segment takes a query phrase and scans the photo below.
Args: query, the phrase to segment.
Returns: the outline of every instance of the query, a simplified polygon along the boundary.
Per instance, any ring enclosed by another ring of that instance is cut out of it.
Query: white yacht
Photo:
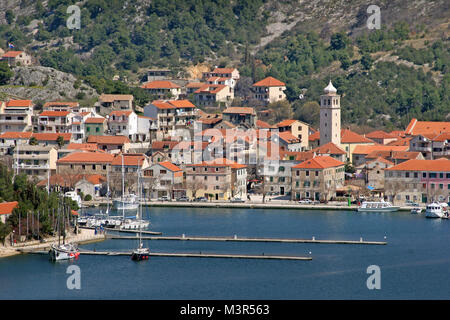
[[[133,230],[144,229],[148,227],[149,225],[149,221],[144,220],[140,219],[125,219],[122,223],[119,228],[123,230]]]
[[[364,201],[358,209],[358,212],[393,212],[398,211],[399,207],[400,206],[393,206],[390,202],[386,202],[382,200],[383,201]]]
[[[127,194],[120,198],[117,198],[113,200],[113,208],[117,210],[137,210],[139,206],[139,203],[136,195],[134,194]]]
[[[443,218],[448,217],[448,204],[446,203],[442,203],[434,202],[432,203],[427,205],[425,213],[427,218]]]

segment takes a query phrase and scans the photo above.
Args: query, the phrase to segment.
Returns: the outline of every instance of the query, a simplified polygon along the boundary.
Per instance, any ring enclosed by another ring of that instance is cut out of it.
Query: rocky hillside
[[[21,98],[32,99],[33,101],[80,100],[95,98],[98,96],[97,92],[92,88],[80,81],[74,76],[51,68],[39,66],[31,67],[16,67],[12,69],[14,73],[14,77],[10,80],[8,85],[0,86],[0,92],[1,92],[13,98]]]

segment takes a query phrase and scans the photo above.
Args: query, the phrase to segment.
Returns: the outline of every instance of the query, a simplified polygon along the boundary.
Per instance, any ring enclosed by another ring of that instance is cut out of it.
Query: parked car
[[[419,206],[419,204],[410,200],[407,200],[405,203],[406,206],[410,206],[417,207]]]
[[[164,201],[162,202],[166,201],[170,201],[169,197],[167,196],[163,196],[159,198],[158,197],[158,201]]]
[[[246,201],[240,198],[232,198],[230,201],[230,202],[235,203],[243,203]]]
[[[189,202],[189,199],[187,197],[183,196],[178,198],[175,200],[178,202]]]
[[[198,197],[194,200],[197,202],[207,202],[207,201],[206,197]]]
[[[304,199],[297,202],[300,204],[314,204],[314,202],[312,200],[308,199]]]

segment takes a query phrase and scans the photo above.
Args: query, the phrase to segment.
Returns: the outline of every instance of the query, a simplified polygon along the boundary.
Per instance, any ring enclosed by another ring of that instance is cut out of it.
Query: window
[[[305,171],[306,176],[309,176],[309,171]]]
[[[105,166],[104,164],[102,168],[104,169],[102,170],[104,170],[108,169],[107,168],[106,164]]]
[[[85,165],[83,163],[82,168],[84,171],[85,169]]]
[[[443,190],[441,189],[443,189],[443,184],[439,184],[439,189]]]
[[[439,173],[439,178],[442,178],[440,179],[444,178],[444,174],[443,173]]]
[[[423,178],[426,178],[427,176],[426,172],[423,172]]]
[[[296,170],[296,176],[299,176],[300,175],[300,171],[298,170]]]
[[[418,178],[418,173],[416,172],[414,172],[414,178]]]
[[[95,170],[96,170],[96,165],[94,165],[96,164],[92,165],[92,169]]]
[[[315,171],[315,175],[316,177],[319,176],[319,171]]]
[[[219,177],[218,176],[215,177],[216,179],[217,182],[219,179]]]
[[[409,172],[405,172],[405,177],[408,178],[409,178],[410,174]]]

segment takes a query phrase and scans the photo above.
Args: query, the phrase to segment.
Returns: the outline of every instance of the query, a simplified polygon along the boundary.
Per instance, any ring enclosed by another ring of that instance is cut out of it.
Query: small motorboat
[[[362,203],[360,207],[358,207],[358,212],[393,212],[398,211],[399,207],[400,206],[393,206],[390,202],[386,202],[383,200],[379,201],[372,201],[374,202],[365,201]]]
[[[412,209],[411,210],[411,214],[420,214],[422,212],[422,208],[416,207]]]

